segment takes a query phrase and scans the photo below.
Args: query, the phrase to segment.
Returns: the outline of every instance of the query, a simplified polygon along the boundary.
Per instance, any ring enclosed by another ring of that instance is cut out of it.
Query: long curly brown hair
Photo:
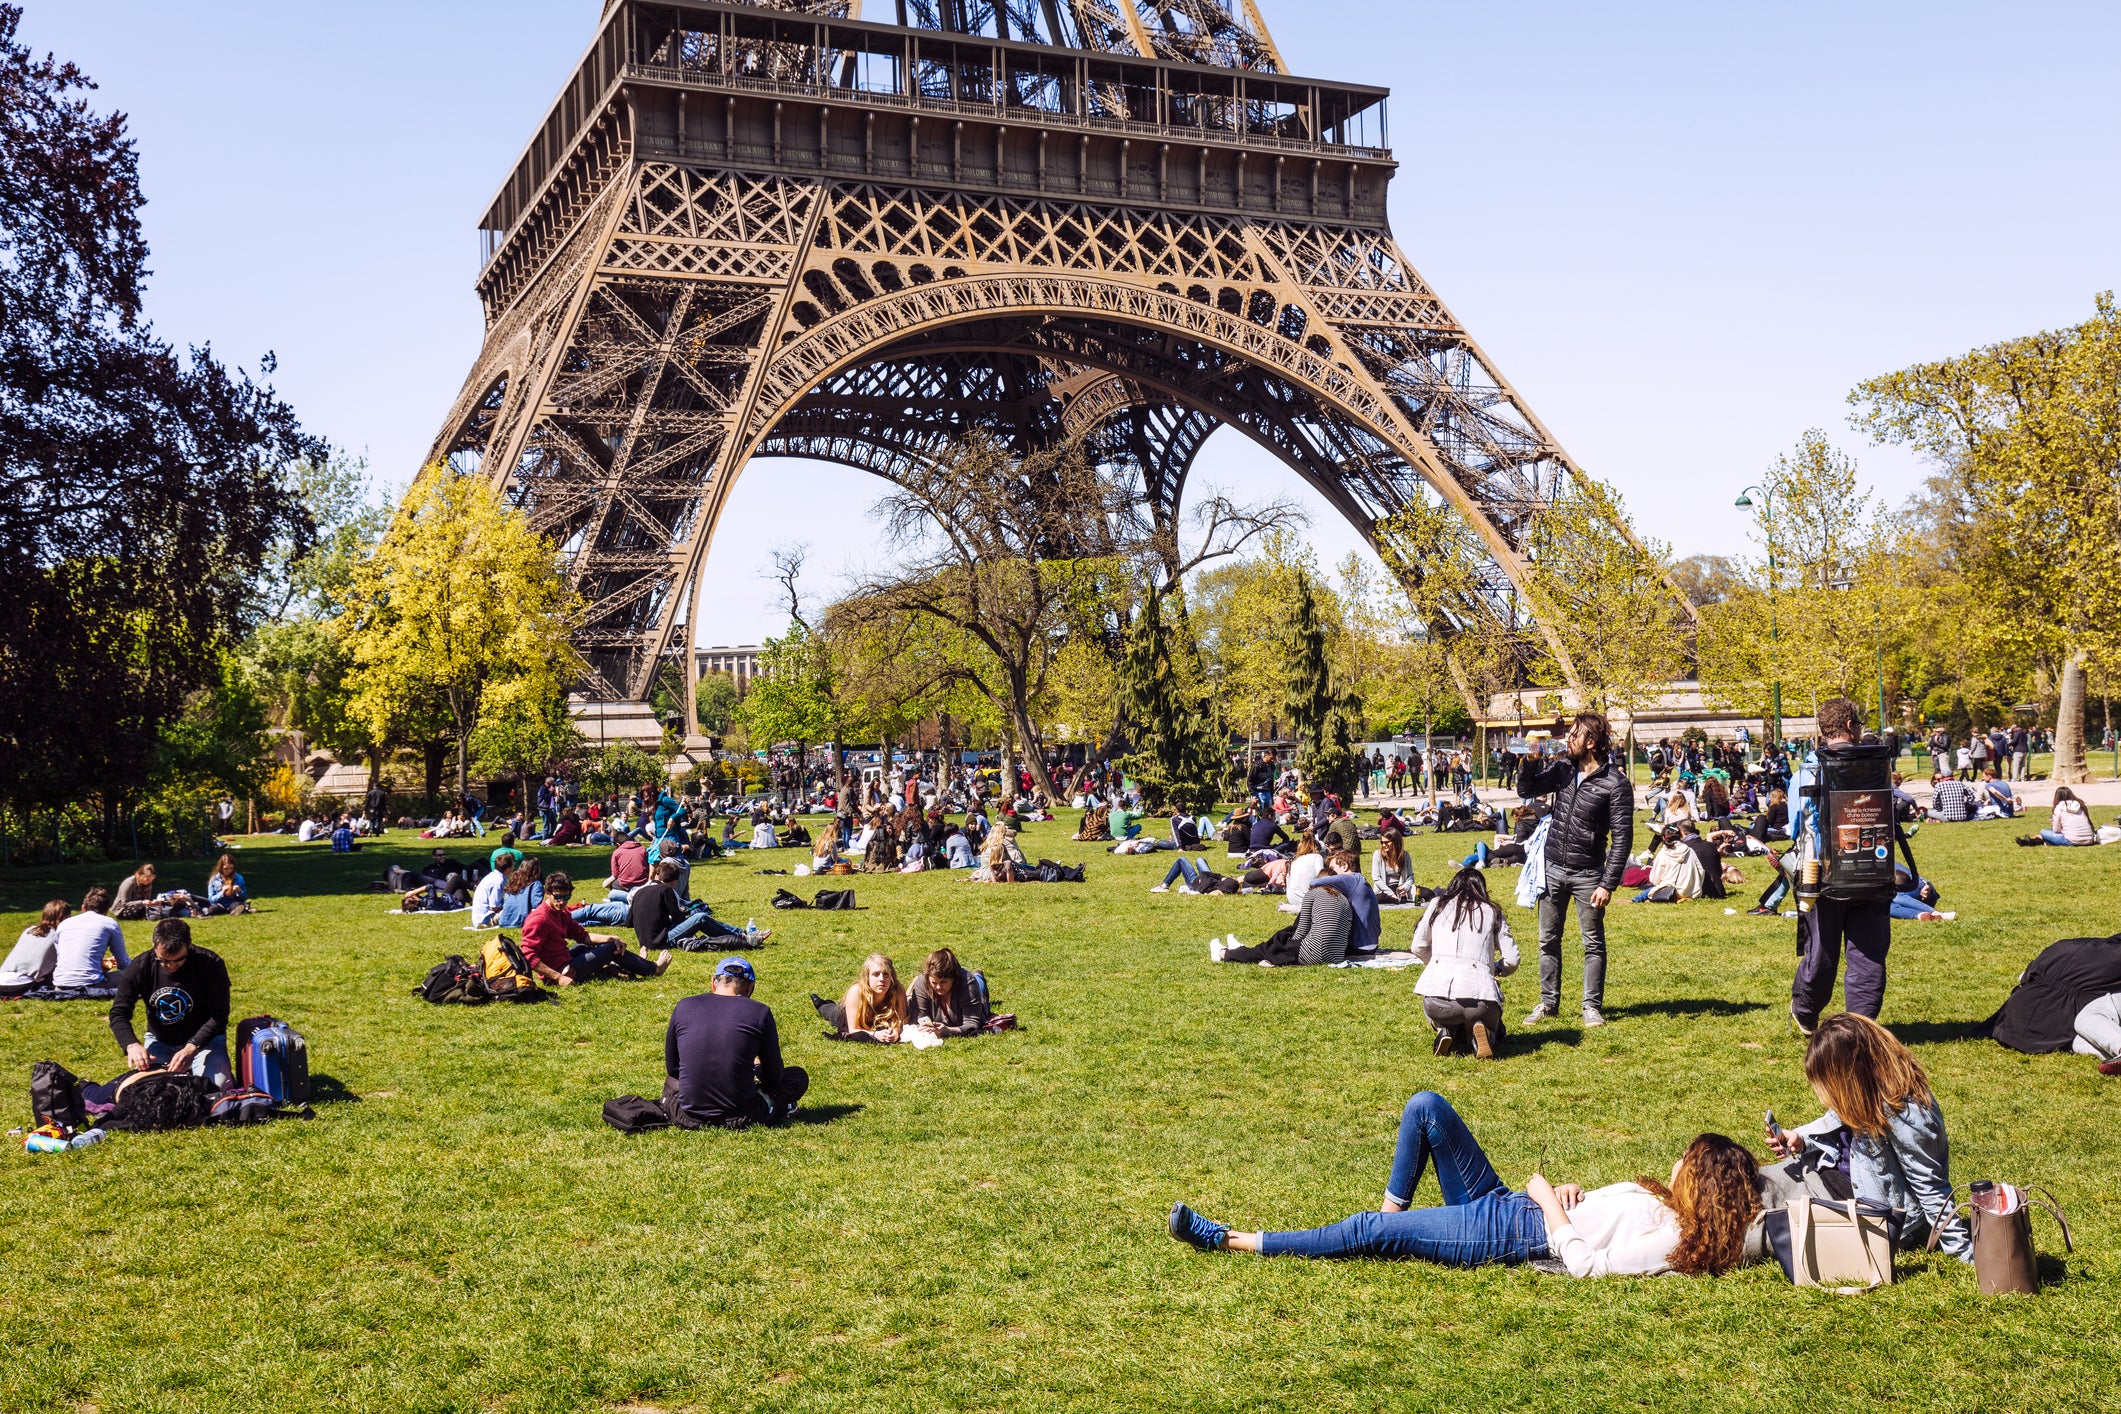
[[[1681,1237],[1668,1262],[1673,1271],[1686,1275],[1720,1275],[1735,1269],[1743,1259],[1747,1231],[1760,1210],[1757,1163],[1751,1152],[1726,1136],[1705,1132],[1695,1139],[1683,1154],[1671,1188],[1647,1176],[1636,1180],[1675,1212]]]

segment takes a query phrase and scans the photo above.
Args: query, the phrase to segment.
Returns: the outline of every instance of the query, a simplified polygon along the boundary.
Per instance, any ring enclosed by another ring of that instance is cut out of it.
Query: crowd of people
[[[1578,713],[1556,750],[1511,759],[1518,805],[1505,816],[1478,799],[1463,751],[1370,758],[1358,779],[1398,793],[1425,768],[1448,798],[1359,824],[1351,805],[1266,753],[1246,773],[1248,797],[1226,813],[1150,815],[1119,772],[1095,768],[1066,775],[1083,838],[1121,852],[1175,855],[1153,892],[1203,897],[1270,893],[1293,919],[1256,946],[1214,937],[1211,960],[1273,967],[1338,965],[1380,952],[1386,911],[1417,909],[1407,947],[1435,1055],[1498,1059],[1510,1034],[1502,984],[1524,961],[1491,871],[1519,867],[1516,901],[1536,910],[1539,997],[1520,1027],[1560,1017],[1570,913],[1581,950],[1581,1025],[1606,1025],[1609,906],[1624,893],[1640,904],[1719,898],[1744,881],[1740,860],[1766,859],[1771,881],[1751,913],[1776,913],[1828,845],[1820,801],[1822,758],[1863,738],[1854,703],[1823,702],[1812,750],[1750,752],[1748,742],[1656,744],[1641,800],[1602,714]],[[1576,1276],[1724,1273],[1766,1256],[1762,1220],[1792,1194],[1859,1199],[1907,1214],[1906,1243],[1933,1236],[1947,1254],[1971,1261],[1969,1231],[1954,1215],[1945,1115],[1920,1061],[1881,1026],[1893,919],[1950,920],[1909,854],[1893,898],[1803,897],[1788,1015],[1806,1039],[1805,1073],[1824,1113],[1787,1131],[1768,1121],[1763,1158],[1728,1136],[1703,1132],[1685,1147],[1667,1176],[1586,1190],[1533,1171],[1518,1190],[1505,1185],[1456,1108],[1431,1090],[1407,1102],[1380,1208],[1308,1231],[1237,1230],[1175,1203],[1169,1233],[1202,1250],[1297,1256],[1414,1258],[1451,1265],[1545,1262]],[[654,787],[614,800],[582,800],[552,778],[476,864],[435,845],[412,890],[470,911],[472,928],[515,933],[527,973],[549,988],[668,974],[675,951],[737,950],[714,965],[707,992],[677,1002],[666,1029],[662,1112],[682,1128],[785,1124],[797,1115],[810,1078],[784,1061],[775,1013],[756,999],[755,949],[771,931],[725,923],[691,888],[694,865],[735,852],[797,851],[793,875],[959,871],[981,883],[1036,877],[1019,836],[1054,807],[1025,777],[997,797],[980,773],[893,767],[822,801],[804,772],[786,765],[771,795],[721,802]],[[110,1029],[130,1071],[164,1070],[229,1085],[230,973],[218,955],[194,945],[185,917],[248,912],[253,898],[231,855],[221,854],[199,892],[161,887],[152,863],[71,905],[53,900],[0,965],[0,996],[110,1000]],[[993,1005],[985,975],[938,946],[906,984],[888,952],[869,953],[837,1000],[809,994],[832,1041],[924,1048],[1013,1026]],[[1996,733],[1967,776],[1939,771],[1926,808],[1893,781],[1895,833],[1931,822],[2016,816],[2025,757],[2040,743],[2024,731]],[[2105,958],[2038,982],[2021,1010],[2051,1032],[2058,996],[2077,1008],[2069,1044],[2121,1073],[2121,975],[2103,992]],[[1438,890],[1419,884],[1406,841],[1419,829],[1479,836]],[[575,844],[610,848],[602,899],[575,901],[576,881],[529,851]],[[2086,804],[2062,787],[2034,844],[2073,847],[2103,842]],[[436,841],[484,836],[484,808],[470,798],[421,831]],[[355,848],[373,810],[304,821],[303,836]],[[120,918],[155,919],[150,950],[129,955]],[[1412,1206],[1432,1162],[1442,1205]],[[1648,814],[1649,847],[1635,850],[1638,807]]]

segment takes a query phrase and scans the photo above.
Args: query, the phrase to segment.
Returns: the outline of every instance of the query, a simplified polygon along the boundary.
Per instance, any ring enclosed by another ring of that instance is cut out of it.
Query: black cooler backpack
[[[1883,744],[1868,742],[1838,746],[1823,745],[1817,749],[1818,768],[1814,784],[1805,788],[1819,813],[1822,845],[1819,897],[1841,901],[1890,903],[1897,891],[1893,853],[1896,844],[1906,859],[1909,873],[1921,877],[1894,811],[1891,774],[1892,759]]]

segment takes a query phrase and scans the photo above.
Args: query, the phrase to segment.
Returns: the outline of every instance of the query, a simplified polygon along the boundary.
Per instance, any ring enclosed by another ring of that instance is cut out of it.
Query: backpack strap
[[[1923,879],[1912,853],[1910,842],[1903,828],[1896,809],[1889,806],[1891,810],[1895,835],[1900,851],[1907,865],[1914,886],[1919,887]]]

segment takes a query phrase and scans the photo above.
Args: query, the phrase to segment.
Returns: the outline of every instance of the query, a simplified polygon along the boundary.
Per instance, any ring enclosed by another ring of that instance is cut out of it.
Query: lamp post
[[[1770,575],[1769,593],[1771,656],[1779,663],[1779,637],[1775,599],[1779,589],[1778,567],[1775,551],[1771,496],[1764,488],[1754,485],[1744,489],[1733,504],[1739,509],[1754,509],[1757,494],[1761,521],[1767,536],[1767,562]],[[1773,739],[1779,748],[1782,738],[1782,724],[1781,685],[1778,671],[1772,683]]]
[[[1882,740],[1886,729],[1887,705],[1882,654],[1882,600],[1874,600],[1874,656],[1878,695],[1877,702],[1878,721],[1877,732]],[[1853,589],[1857,581],[1853,574],[1846,574],[1831,581],[1829,586],[1836,591],[1847,592]]]

